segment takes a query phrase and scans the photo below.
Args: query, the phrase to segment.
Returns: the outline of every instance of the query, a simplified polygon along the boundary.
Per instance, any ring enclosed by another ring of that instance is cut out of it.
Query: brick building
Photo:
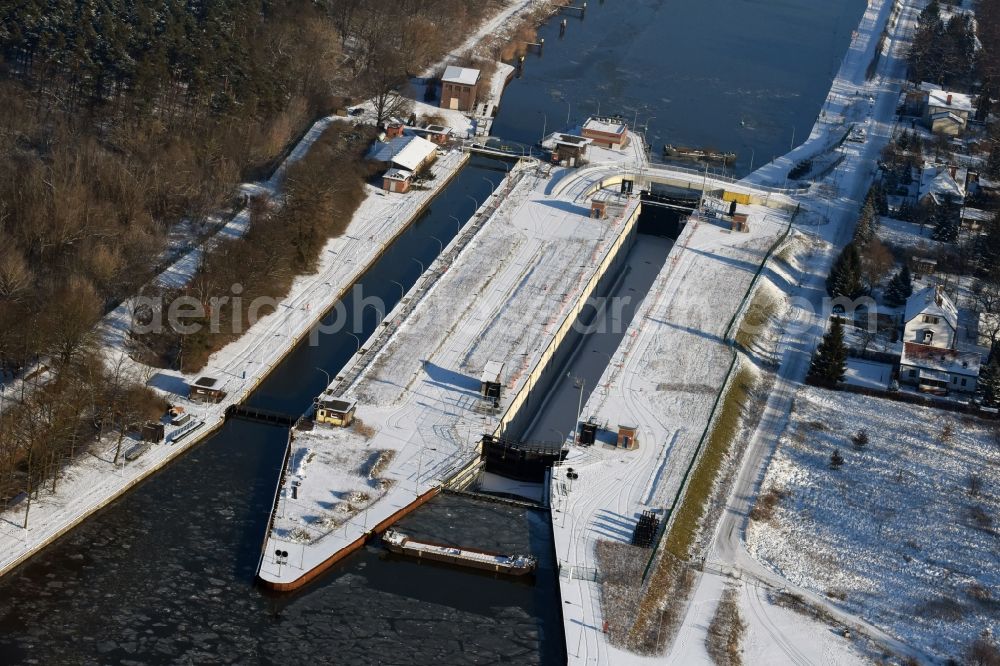
[[[592,144],[604,148],[621,149],[628,145],[629,136],[627,123],[619,117],[591,117],[583,124],[581,135],[591,140]]]
[[[473,110],[477,100],[480,77],[480,70],[453,66],[448,66],[441,80],[441,98],[440,107],[448,109],[466,112]]]

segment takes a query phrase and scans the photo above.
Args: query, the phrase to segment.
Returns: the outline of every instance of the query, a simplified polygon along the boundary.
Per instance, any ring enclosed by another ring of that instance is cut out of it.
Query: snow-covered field
[[[779,502],[771,520],[751,522],[747,532],[748,551],[793,584],[829,596],[835,603],[915,646],[944,657],[958,657],[983,630],[1000,631],[995,595],[1000,583],[1000,485],[1000,445],[997,424],[951,413],[861,396],[802,386],[795,397],[794,410],[763,483],[763,493],[774,487],[790,494]],[[852,436],[862,429],[868,433],[869,443],[859,450],[852,443]],[[837,471],[829,466],[833,449],[839,449],[845,462]]]
[[[848,359],[846,373],[844,379],[845,383],[865,388],[884,390],[888,388],[891,381],[894,368],[890,365],[852,357]]]
[[[888,217],[881,217],[877,236],[885,243],[900,249],[910,251],[933,252],[946,245],[938,241],[932,239],[933,227],[920,225],[915,223]]]
[[[746,627],[741,646],[743,663],[751,666],[779,664],[823,664],[827,666],[859,666],[872,663],[874,655],[867,646],[854,644],[833,627],[825,625],[812,617],[775,603],[768,588],[753,581],[739,581],[726,576],[706,574],[687,610],[694,620],[682,628],[665,662],[659,663],[682,664],[686,666],[711,666],[716,663],[710,658],[705,645],[705,632],[724,590],[732,585],[736,590],[740,618]]]

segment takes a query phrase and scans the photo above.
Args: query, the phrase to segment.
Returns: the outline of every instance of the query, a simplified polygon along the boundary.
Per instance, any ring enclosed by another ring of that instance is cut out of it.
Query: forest
[[[976,68],[975,31],[971,17],[967,14],[957,13],[946,20],[942,17],[942,7],[938,0],[931,0],[920,13],[918,25],[910,50],[908,73],[910,80],[918,83],[924,81],[935,83],[949,89],[964,89],[970,85]]]
[[[361,198],[366,171],[360,160],[368,133],[334,128],[287,176],[283,202],[241,199],[238,183],[266,178],[314,121],[346,105],[399,87],[456,45],[500,3],[496,0],[397,0],[390,14],[379,0],[216,0],[2,0],[0,6],[0,149],[9,175],[0,181],[0,379],[29,378],[27,392],[5,392],[0,410],[0,498],[10,498],[55,478],[60,467],[108,431],[125,431],[165,407],[146,388],[100,360],[94,324],[182,253],[204,241],[243,205],[251,205],[252,224],[246,237],[220,244],[207,257],[197,279],[205,299],[239,281],[255,294],[282,297],[295,275],[310,271],[324,240],[341,231]],[[155,340],[139,340],[143,360],[171,367],[196,367],[230,338],[185,340],[169,333]]]

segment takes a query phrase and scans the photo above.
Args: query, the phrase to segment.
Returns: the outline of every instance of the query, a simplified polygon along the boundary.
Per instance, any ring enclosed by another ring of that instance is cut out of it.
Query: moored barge
[[[514,576],[522,576],[533,572],[537,565],[536,557],[529,555],[505,554],[465,547],[461,548],[432,542],[416,540],[397,530],[388,529],[382,538],[386,548],[392,552],[417,558],[447,563]]]
[[[724,153],[711,150],[706,150],[666,144],[663,149],[663,157],[668,158],[685,159],[714,162],[721,162],[727,165],[734,162],[737,157],[735,153],[731,152]]]

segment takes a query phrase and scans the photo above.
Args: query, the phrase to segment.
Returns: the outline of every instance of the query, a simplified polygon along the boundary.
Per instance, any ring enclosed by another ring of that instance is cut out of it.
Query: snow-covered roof
[[[386,171],[383,177],[390,180],[404,181],[408,180],[413,176],[413,172],[408,170],[393,167]]]
[[[589,138],[566,133],[554,132],[545,138],[541,143],[542,147],[551,150],[560,145],[564,145],[578,147],[586,146],[593,143],[593,140]]]
[[[429,124],[423,128],[419,129],[415,131],[424,132],[430,134],[439,134],[450,135],[452,132],[452,128],[444,126],[435,124]]]
[[[951,328],[957,330],[958,320],[958,311],[954,304],[944,291],[938,286],[928,286],[912,294],[907,301],[904,321],[908,323],[917,317],[923,315],[937,316],[945,319]]]
[[[431,155],[436,151],[437,146],[426,139],[416,136],[401,136],[386,142],[380,142],[375,144],[369,154],[369,159],[380,162],[389,162],[404,170],[414,171]]]
[[[409,142],[404,146],[402,150],[393,157],[392,162],[403,169],[414,171],[430,156],[434,154],[437,148],[435,144],[421,137],[414,136],[409,138]]]
[[[971,376],[975,377],[979,375],[982,358],[978,352],[965,352],[909,342],[904,343],[900,364],[928,371]]]
[[[504,367],[504,363],[491,360],[486,363],[481,378],[481,382],[496,382],[501,381],[501,377]]]
[[[961,219],[982,222],[988,222],[994,219],[997,213],[993,212],[971,207],[963,207],[961,214]]]
[[[445,82],[471,86],[476,84],[480,76],[480,70],[455,66],[448,66],[445,71],[441,81]]]
[[[955,171],[954,178],[952,174],[952,167],[941,165],[925,166],[922,171],[919,198],[922,199],[928,195],[934,198],[937,203],[942,203],[946,198],[959,202],[963,201],[966,195],[964,184],[967,177],[967,169],[960,167],[954,167]]]
[[[612,117],[590,117],[583,125],[583,131],[590,131],[614,134],[622,134],[625,130],[627,125],[623,119]]]
[[[336,412],[345,414],[355,409],[356,407],[356,401],[337,398],[330,399],[321,399],[318,404],[319,407]]]
[[[952,109],[958,111],[973,112],[972,97],[962,93],[947,91],[936,88],[930,89],[924,89],[928,97],[928,106],[935,108]],[[922,89],[927,84],[922,84]]]

